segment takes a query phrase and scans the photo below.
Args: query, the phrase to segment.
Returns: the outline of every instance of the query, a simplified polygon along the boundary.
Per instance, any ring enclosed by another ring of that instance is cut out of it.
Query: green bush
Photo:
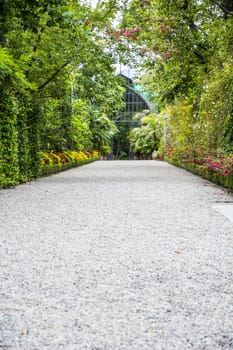
[[[189,149],[181,150],[170,149],[166,151],[164,159],[168,162],[174,165],[181,167],[194,173],[217,184],[225,187],[230,190],[233,190],[233,156],[231,153],[227,153],[223,151],[208,152],[203,150],[193,150]]]
[[[91,152],[84,152],[67,151],[63,152],[52,152],[48,153],[44,152],[40,152],[40,165],[41,163],[39,175],[42,176],[46,176],[78,166],[92,162],[99,159],[99,153],[95,151]]]

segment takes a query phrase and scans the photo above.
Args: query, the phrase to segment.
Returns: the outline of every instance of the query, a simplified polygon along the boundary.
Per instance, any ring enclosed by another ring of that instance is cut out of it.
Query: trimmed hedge
[[[53,174],[79,166],[95,161],[100,159],[99,153],[95,151],[91,152],[84,151],[80,152],[72,151],[66,151],[64,152],[54,152],[46,153],[42,152],[40,153],[41,165],[40,169],[39,176],[47,176]]]
[[[71,151],[67,151],[63,152],[49,152],[51,153],[39,152],[38,157],[40,163],[38,176],[40,177],[47,176],[66,170],[86,164],[87,164],[100,159],[100,155],[97,151],[89,152],[85,151],[81,152]],[[11,187],[13,187],[19,183],[23,183],[28,181],[28,178],[21,177],[20,181],[11,182],[8,180],[7,182],[2,180],[0,183],[0,189]],[[0,179],[1,181],[1,171],[0,173]],[[0,163],[0,170],[1,168],[1,161]]]
[[[74,163],[58,164],[49,165],[41,168],[40,171],[39,177],[48,176],[63,171],[76,167],[93,162],[99,160],[99,156],[98,158],[89,158],[89,159],[85,161],[81,161],[76,163]]]
[[[194,151],[187,150],[183,151],[173,150],[167,150],[164,156],[164,160],[171,164],[176,166],[181,167],[210,181],[218,185],[220,185],[232,191],[233,191],[233,154],[227,154],[224,152],[215,152],[207,153],[202,150]]]

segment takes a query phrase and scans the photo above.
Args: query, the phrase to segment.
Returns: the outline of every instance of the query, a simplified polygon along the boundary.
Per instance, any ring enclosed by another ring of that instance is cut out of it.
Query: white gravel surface
[[[200,350],[233,349],[233,223],[212,207],[217,203],[233,201],[233,197],[224,190],[183,170],[163,162],[149,161],[100,161],[11,189],[0,191],[0,349],[47,350],[183,350],[191,349]]]

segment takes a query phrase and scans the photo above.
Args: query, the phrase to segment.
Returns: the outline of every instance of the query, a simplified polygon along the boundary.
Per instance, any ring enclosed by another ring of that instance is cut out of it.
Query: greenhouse
[[[112,140],[112,153],[107,155],[107,160],[118,159],[134,159],[134,153],[130,149],[130,143],[128,137],[130,130],[140,125],[140,118],[136,117],[141,113],[145,113],[152,112],[154,108],[142,86],[138,85],[136,78],[134,81],[130,68],[118,74],[125,80],[125,84],[126,90],[124,96],[124,100],[125,104],[124,109],[118,113],[114,120],[117,125],[119,131]]]
[[[133,80],[133,79],[125,75],[127,73],[121,73],[120,75],[124,78],[126,83],[125,82],[126,89],[124,98],[125,104],[125,105],[124,109],[120,112],[115,120],[115,122],[126,122],[137,123],[137,121],[133,120],[133,116],[137,113],[139,113],[145,111],[152,111],[153,109],[153,105],[149,102],[148,97],[147,97],[145,92],[141,86],[136,84]]]

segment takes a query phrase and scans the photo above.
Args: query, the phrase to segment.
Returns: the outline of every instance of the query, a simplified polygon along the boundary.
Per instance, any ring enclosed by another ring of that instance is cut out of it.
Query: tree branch
[[[200,52],[194,51],[194,55],[199,59],[200,64],[205,65],[206,65],[207,62],[203,59],[205,58],[199,53]]]
[[[41,90],[45,87],[60,73],[70,62],[71,61],[66,61],[63,65],[54,72],[46,81],[39,86],[37,90]]]
[[[233,16],[233,12],[229,11],[227,8],[217,1],[215,0],[210,0],[215,4],[223,11],[225,15],[229,15]]]
[[[102,20],[108,16],[114,8],[116,6],[117,2],[117,0],[113,0],[113,1],[109,8],[106,12],[102,17],[101,20]]]

